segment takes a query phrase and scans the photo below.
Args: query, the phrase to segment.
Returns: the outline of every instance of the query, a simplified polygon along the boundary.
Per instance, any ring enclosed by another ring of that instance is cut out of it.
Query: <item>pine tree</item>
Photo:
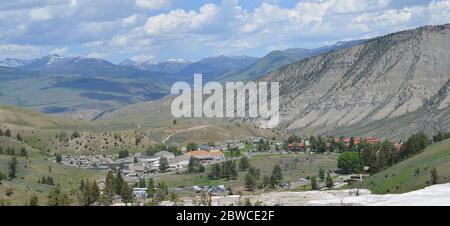
[[[277,184],[281,182],[283,177],[282,175],[282,171],[280,165],[276,164],[278,165],[275,165],[272,172],[272,176],[275,180],[275,181]]]
[[[14,155],[8,163],[8,176],[11,180],[12,179],[16,177],[17,169],[17,165],[18,163],[16,155],[15,157]]]
[[[145,188],[146,187],[146,183],[145,178],[140,178],[139,180],[138,187],[141,188]]]
[[[19,141],[22,141],[22,138],[20,134],[19,133],[16,135],[16,139]]]
[[[324,179],[325,181],[325,173],[324,169],[320,168],[322,169],[319,169],[319,179],[323,181]]]
[[[255,177],[254,176],[251,172],[249,172],[246,174],[245,181],[245,185],[247,189],[247,190],[252,191],[253,191],[256,186],[256,182],[257,182]]]
[[[203,172],[205,171],[205,167],[203,166],[198,158],[192,157],[191,157],[189,161],[188,168],[188,173],[198,173]]]
[[[311,177],[311,187],[313,190],[317,190],[318,189],[317,180],[315,176]]]
[[[119,153],[119,159],[121,159],[125,158],[129,156],[129,151],[125,149],[124,150],[120,150]]]
[[[437,170],[434,166],[433,169],[431,171],[431,181],[433,185],[438,183],[439,177]]]
[[[62,156],[60,154],[56,154],[56,161],[58,164],[61,163],[62,159]]]
[[[51,206],[66,206],[70,204],[70,201],[68,195],[62,192],[59,184],[58,184],[50,190],[48,196],[48,205]]]
[[[250,164],[247,157],[245,157],[245,156],[241,158],[239,164],[239,169],[240,171],[244,171],[248,169],[250,166]]]
[[[123,203],[132,203],[134,198],[133,192],[133,188],[126,182],[124,182],[123,185],[121,193]]]
[[[222,169],[220,165],[221,164],[216,163],[212,165],[211,171],[208,175],[208,178],[211,180],[216,180],[220,179],[222,172],[221,174],[221,169]]]
[[[5,133],[6,138],[7,137],[11,137],[11,133],[10,129],[7,129]]]
[[[332,189],[334,187],[334,183],[332,178],[328,172],[326,179],[326,186],[328,189]]]
[[[162,181],[158,183],[158,189],[156,194],[158,202],[159,201],[163,201],[165,200],[167,195],[169,194],[168,187],[163,181]]]
[[[31,198],[30,197],[29,206],[36,206],[40,205],[38,203],[38,196],[37,198],[36,194],[33,194]]]
[[[105,185],[103,191],[102,203],[105,205],[110,205],[112,202],[113,197],[115,193],[115,179],[113,174],[110,170],[107,174],[105,181]]]
[[[149,178],[147,185],[147,192],[149,197],[153,197],[154,196],[156,191],[155,188],[155,184],[153,179],[151,178]]]
[[[122,193],[124,181],[122,177],[122,174],[120,169],[118,170],[117,171],[116,176],[114,182],[115,194],[120,195],[122,195]]]
[[[91,185],[91,191],[90,196],[91,196],[90,198],[93,204],[94,203],[98,201],[99,201],[100,194],[100,190],[95,179],[94,180]]]
[[[260,179],[260,170],[259,168],[251,167],[250,167],[249,171],[257,181],[258,180]]]
[[[27,153],[26,149],[22,147],[19,152],[19,156],[22,157],[26,157],[28,153]]]
[[[166,172],[169,167],[169,165],[168,161],[166,157],[161,157],[159,163],[160,164],[159,167],[160,172]]]

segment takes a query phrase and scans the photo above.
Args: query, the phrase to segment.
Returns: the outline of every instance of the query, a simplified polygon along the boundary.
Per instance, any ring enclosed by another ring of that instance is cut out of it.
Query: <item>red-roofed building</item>
[[[202,161],[215,160],[221,160],[225,159],[225,156],[223,152],[221,151],[211,151],[200,150],[196,151],[192,151],[185,154],[190,158],[193,157],[197,158]]]

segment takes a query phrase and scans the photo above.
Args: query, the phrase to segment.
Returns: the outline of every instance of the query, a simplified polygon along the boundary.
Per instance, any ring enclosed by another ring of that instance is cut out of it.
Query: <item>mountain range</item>
[[[450,24],[439,26],[428,26],[396,33],[373,39],[352,47],[322,54],[318,56],[308,58],[270,73],[260,80],[271,82],[280,82],[280,107],[282,123],[281,127],[304,134],[314,133],[335,135],[339,134],[376,136],[381,137],[402,139],[413,133],[423,130],[430,134],[450,129],[450,58]]]
[[[143,62],[139,63],[131,60],[126,60],[117,65],[102,59],[79,57],[63,57],[56,54],[32,59],[16,59],[8,58],[0,62],[0,87],[2,91],[0,97],[1,103],[23,106],[47,113],[56,114],[71,118],[94,119],[104,112],[109,111],[132,104],[158,99],[168,93],[171,85],[178,81],[185,81],[193,83],[193,73],[202,73],[204,82],[213,81],[230,81],[251,70],[253,72],[248,76],[241,76],[245,80],[257,78],[268,72],[296,61],[321,52],[330,51],[348,45],[353,45],[361,41],[353,41],[311,50],[303,49],[290,49],[269,54],[260,59],[248,56],[227,56],[221,55],[202,59],[196,62],[174,59],[162,62]]]
[[[348,48],[323,53],[280,68],[261,77],[257,81],[280,82],[280,114],[281,122],[276,129],[307,136],[313,134],[318,135],[379,137],[400,141],[422,130],[431,136],[439,131],[450,131],[450,52],[450,24],[439,26],[428,26],[387,35],[362,42]],[[147,115],[159,117],[157,112],[150,113],[147,109],[156,104],[162,108],[161,112],[170,112],[170,98],[158,101],[136,104],[109,112],[103,115],[100,119],[111,119],[123,117],[140,119]],[[253,122],[257,125],[258,120],[240,119],[231,121],[239,123]],[[145,124],[145,120],[139,123]]]
[[[171,81],[182,79],[183,73],[194,73],[205,72],[207,80],[228,81],[238,78],[280,83],[280,103],[281,123],[278,128],[304,135],[317,134],[359,136],[374,136],[400,140],[418,131],[424,131],[429,134],[450,129],[450,52],[450,24],[440,26],[427,26],[395,33],[373,39],[347,42],[316,49],[291,49],[273,52],[260,59],[248,57],[230,57],[222,56],[206,58],[197,62],[166,62],[166,66],[155,64],[155,69],[140,68],[131,61],[124,62],[120,65],[109,64],[97,59],[62,58],[57,56],[26,62],[9,59],[10,63],[17,67],[0,67],[1,102],[34,108],[41,111],[71,117],[90,119],[112,119],[118,116],[124,117],[131,112],[146,119],[148,115],[154,115],[169,111],[160,109],[147,115],[146,110],[148,105],[167,108],[169,99],[154,100],[166,95]],[[73,71],[74,67],[60,65],[81,65],[80,61],[89,65],[100,65],[106,71],[123,71],[128,73],[107,75],[102,73],[89,74]],[[177,69],[171,68],[170,73],[167,64],[178,65]],[[135,76],[130,72],[141,71]]]

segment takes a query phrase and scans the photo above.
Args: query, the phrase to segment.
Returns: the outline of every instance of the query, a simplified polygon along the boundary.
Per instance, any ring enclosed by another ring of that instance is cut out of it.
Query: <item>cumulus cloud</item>
[[[51,16],[48,10],[48,8],[35,8],[30,11],[30,16],[31,20],[36,21],[43,21],[50,20],[51,18]]]
[[[43,48],[34,46],[26,45],[6,44],[2,45],[1,43],[0,46],[0,56],[12,58],[21,58],[26,59],[38,56],[43,53]]]
[[[187,7],[177,1],[161,0],[116,0],[113,5],[109,0],[51,0],[43,1],[17,0],[19,1],[0,1],[0,44],[41,46],[46,49],[63,51],[66,46],[70,46],[72,54],[75,50],[72,46],[77,45],[89,52],[95,57],[109,57],[119,55],[133,56],[137,59],[153,60],[162,58],[179,57],[186,58],[221,54],[238,55],[250,53],[264,54],[273,49],[299,47],[312,47],[341,40],[373,37],[404,29],[430,24],[450,23],[450,0],[432,0],[426,3],[411,1],[400,3],[388,0],[303,0],[287,4],[282,0],[261,0],[260,4],[251,8],[243,4],[243,0],[223,0],[205,1],[196,8]]]
[[[155,10],[169,7],[171,4],[170,0],[136,0],[136,5],[139,7],[151,10]]]
[[[61,48],[56,48],[49,52],[51,54],[55,54],[60,56],[64,56],[67,55],[68,51],[69,53],[69,49],[68,47],[65,47]]]

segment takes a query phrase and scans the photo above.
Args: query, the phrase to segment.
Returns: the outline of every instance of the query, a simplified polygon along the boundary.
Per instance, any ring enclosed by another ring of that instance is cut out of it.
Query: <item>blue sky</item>
[[[116,63],[128,58],[138,61],[161,61],[173,58],[196,60],[206,57],[220,55],[247,55],[260,57],[271,51],[289,48],[309,48],[332,44],[338,41],[376,37],[384,34],[425,25],[450,23],[450,0],[285,0],[123,0],[18,0],[14,1],[0,1],[0,60],[7,57],[18,58],[29,58],[52,54],[103,58]]]

